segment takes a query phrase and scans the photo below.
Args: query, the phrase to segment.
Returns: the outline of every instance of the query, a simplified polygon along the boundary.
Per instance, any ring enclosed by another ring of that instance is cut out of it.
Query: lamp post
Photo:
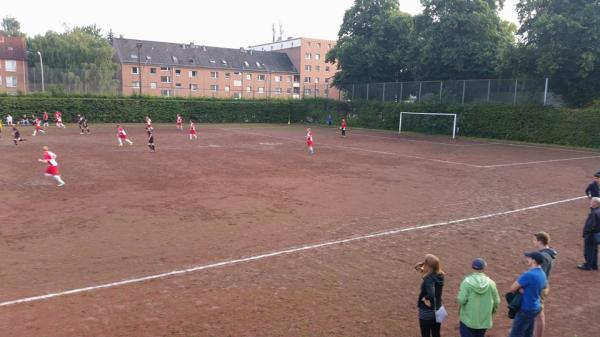
[[[45,92],[44,79],[44,75],[43,62],[42,55],[40,51],[37,51],[38,56],[39,56],[41,68],[41,76],[42,92]]]
[[[136,45],[137,49],[138,61],[138,65],[139,83],[139,94],[141,97],[142,93],[142,77],[141,60],[140,51],[142,47],[142,43],[140,42],[139,41]]]

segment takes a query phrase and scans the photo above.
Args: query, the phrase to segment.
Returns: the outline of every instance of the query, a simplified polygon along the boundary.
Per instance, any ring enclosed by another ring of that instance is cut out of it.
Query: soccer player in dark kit
[[[18,145],[18,142],[21,142],[27,140],[21,138],[19,130],[13,125],[12,129],[13,133],[13,137],[14,137],[13,141],[15,145]]]
[[[153,131],[154,131],[153,127],[149,127],[148,129],[147,127],[148,142],[148,146],[150,150],[150,152],[155,152],[154,138]]]

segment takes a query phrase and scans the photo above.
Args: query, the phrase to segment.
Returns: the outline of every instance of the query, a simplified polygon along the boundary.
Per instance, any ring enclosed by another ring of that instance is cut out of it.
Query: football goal
[[[402,125],[403,115],[422,115],[441,116],[445,117],[449,116],[453,117],[452,138],[453,139],[455,139],[457,127],[456,128],[457,118],[457,114],[445,113],[431,113],[409,112],[400,112],[399,125],[399,132],[401,135],[402,131]]]

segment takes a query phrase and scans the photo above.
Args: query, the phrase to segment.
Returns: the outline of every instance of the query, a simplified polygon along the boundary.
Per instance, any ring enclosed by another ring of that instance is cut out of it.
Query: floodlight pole
[[[548,89],[549,79],[547,78],[545,78],[545,83],[544,96],[543,105],[545,106],[547,103],[547,99]]]
[[[138,61],[138,66],[139,84],[139,95],[142,96],[142,73],[141,64],[140,51],[142,47],[142,43],[140,42],[139,41],[136,45],[137,49]]]
[[[38,56],[39,56],[41,68],[41,78],[42,90],[43,94],[45,92],[44,79],[44,75],[43,62],[42,55],[40,51],[37,51]]]

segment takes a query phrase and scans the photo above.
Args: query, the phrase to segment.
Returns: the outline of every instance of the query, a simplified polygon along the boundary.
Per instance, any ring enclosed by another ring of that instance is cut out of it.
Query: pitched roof
[[[9,37],[0,35],[0,59],[19,60],[26,60],[26,45],[24,37]]]
[[[287,54],[276,52],[263,52],[240,49],[223,48],[189,44],[184,44],[115,38],[112,44],[119,63],[139,63],[166,66],[224,69],[261,72],[283,72],[294,73],[298,72],[293,65]],[[137,46],[138,42],[142,44],[140,55],[141,61],[137,57],[138,53]]]

